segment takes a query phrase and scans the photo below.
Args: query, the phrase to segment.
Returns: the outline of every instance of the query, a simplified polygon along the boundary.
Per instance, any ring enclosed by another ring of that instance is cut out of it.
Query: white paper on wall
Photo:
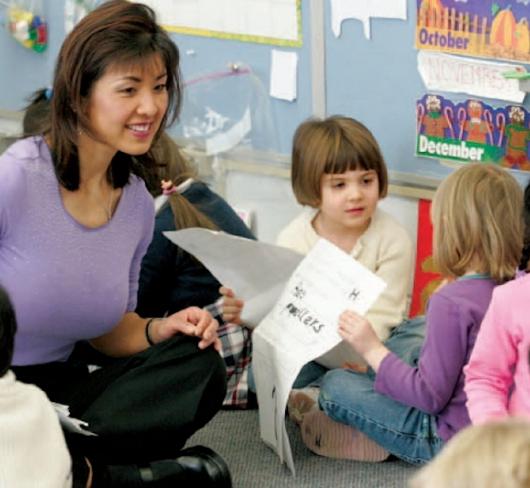
[[[271,55],[270,96],[289,101],[295,100],[297,96],[297,72],[298,56],[296,52],[288,51],[282,51],[273,49]]]
[[[522,104],[526,93],[520,90],[518,80],[504,78],[502,74],[509,71],[522,70],[519,66],[480,60],[427,51],[418,51],[418,70],[426,87],[430,91],[439,91],[470,94],[474,96],[499,99]]]
[[[332,28],[335,37],[339,37],[341,32],[341,25],[343,21],[350,18],[359,20],[363,23],[364,33],[367,39],[371,39],[370,19],[374,17],[396,19],[406,20],[407,16],[407,5],[406,0],[331,0],[331,6]]]

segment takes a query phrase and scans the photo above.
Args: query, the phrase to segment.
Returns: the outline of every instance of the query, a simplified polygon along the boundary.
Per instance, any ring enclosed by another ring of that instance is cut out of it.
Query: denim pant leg
[[[423,412],[415,408],[404,405],[374,391],[374,382],[369,376],[348,370],[341,370],[337,369],[327,373],[322,380],[319,401],[320,407],[329,417],[338,422],[349,425],[360,431],[397,457],[413,464],[421,464],[427,462],[434,457],[444,444],[437,434],[435,416]]]

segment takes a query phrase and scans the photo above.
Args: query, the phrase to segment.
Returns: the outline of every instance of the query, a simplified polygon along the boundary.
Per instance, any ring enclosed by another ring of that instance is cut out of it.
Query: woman
[[[140,263],[151,238],[154,219],[153,202],[141,178],[149,176],[155,163],[150,148],[169,120],[176,118],[181,100],[177,48],[158,25],[151,9],[142,5],[118,0],[106,2],[84,18],[65,39],[56,64],[51,107],[51,131],[43,137],[33,137],[16,142],[0,159],[0,279],[12,298],[19,320],[12,368],[20,380],[35,383],[46,391],[51,400],[69,405],[72,416],[84,419],[98,436],[71,436],[67,439],[74,461],[74,482],[81,486],[92,476],[93,486],[172,486],[177,482],[202,482],[208,486],[230,486],[229,474],[222,460],[207,448],[178,455],[187,439],[213,416],[220,406],[225,392],[225,371],[218,351],[217,322],[206,312],[193,306],[164,318],[141,318],[135,311]],[[104,367],[90,374],[87,365],[72,354],[75,343],[87,339],[95,349],[110,359]],[[154,461],[165,458],[177,458],[170,462]],[[141,464],[142,470],[129,464]]]

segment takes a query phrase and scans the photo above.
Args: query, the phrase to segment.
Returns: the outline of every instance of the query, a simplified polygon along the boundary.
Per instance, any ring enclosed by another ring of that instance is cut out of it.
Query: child
[[[378,207],[379,200],[386,196],[388,187],[387,169],[378,144],[368,129],[361,123],[351,118],[339,116],[333,116],[323,120],[311,119],[301,124],[296,131],[293,141],[291,179],[293,191],[299,203],[309,208],[288,225],[279,235],[277,243],[306,255],[321,237],[330,241],[349,254],[384,280],[389,285],[367,314],[381,340],[387,338],[392,328],[402,321],[407,311],[407,295],[412,268],[413,247],[407,232],[391,217]],[[346,362],[354,362],[360,359],[348,345],[342,343],[319,360],[328,368],[339,368]],[[243,302],[234,297],[232,291],[225,288],[221,291],[225,295],[224,318],[238,321]],[[294,385],[299,388],[311,383],[324,373],[327,369],[310,362],[302,371]]]
[[[470,487],[493,488],[527,488],[530,484],[530,423],[520,419],[510,419],[477,426],[469,426],[457,434],[434,461],[423,468],[414,476],[410,483],[410,488],[455,488]]]
[[[339,320],[339,334],[363,357],[376,373],[375,380],[366,375],[347,370],[333,370],[322,379],[319,400],[320,410],[314,410],[305,415],[302,426],[302,436],[305,443],[312,451],[325,456],[370,461],[382,460],[390,453],[415,465],[429,461],[455,433],[470,423],[465,404],[463,367],[467,362],[495,286],[512,278],[519,261],[522,244],[522,191],[513,177],[498,166],[472,163],[451,174],[440,186],[434,198],[432,209],[434,232],[434,259],[439,270],[451,281],[432,295],[428,305],[426,320],[426,336],[417,367],[411,366],[387,349],[377,336],[369,320],[349,311],[344,311]]]
[[[164,181],[164,196],[160,196],[161,190],[159,184],[150,192],[163,201],[156,215],[153,238],[142,261],[139,285],[137,311],[141,316],[154,317],[173,313],[189,306],[207,307],[214,314],[218,314],[218,307],[212,305],[218,300],[220,283],[200,262],[166,238],[162,232],[194,227],[217,230],[255,240],[252,233],[228,203],[197,178],[196,173],[173,140],[165,133],[155,145],[155,153],[159,160],[167,164],[158,168],[158,177]],[[250,330],[230,323],[221,324],[218,334],[223,346],[222,353],[227,372],[227,389],[223,407],[243,408],[254,405],[254,395],[249,395],[247,384],[247,369],[250,362],[251,344]]]
[[[467,406],[471,420],[474,424],[511,415],[530,417],[530,382],[528,358],[530,339],[530,322],[528,318],[527,302],[530,290],[530,275],[522,273],[522,277],[496,289],[478,335],[475,346],[469,362],[465,369],[465,389],[468,399]],[[519,268],[527,271],[530,243],[530,182],[524,191],[524,206],[525,236],[522,257]]]
[[[254,240],[253,234],[229,205],[205,184],[197,179],[196,173],[182,154],[179,148],[167,134],[162,134],[154,149],[159,161],[163,161],[167,165],[158,169],[159,178],[156,188],[150,192],[157,197],[163,192],[160,188],[160,180],[164,180],[170,186],[165,189],[166,201],[157,212],[153,237],[142,263],[140,277],[137,311],[141,316],[163,316],[190,306],[205,306],[214,303],[219,297],[219,283],[201,263],[178,247],[163,235],[163,231],[172,231],[192,227],[198,227],[221,231]]]
[[[4,289],[0,286],[0,487],[33,486],[59,488],[72,486],[71,462],[58,419],[53,407],[43,391],[33,385],[25,384],[17,381],[13,372],[9,369],[13,351],[16,328],[15,314],[10,300]]]

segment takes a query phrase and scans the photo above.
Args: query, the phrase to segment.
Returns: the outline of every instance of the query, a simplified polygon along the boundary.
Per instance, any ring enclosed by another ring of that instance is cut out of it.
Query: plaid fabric
[[[234,323],[224,322],[222,318],[222,299],[208,306],[204,307],[219,323],[218,335],[222,344],[222,348],[221,355],[225,362],[227,373],[227,391],[223,405],[224,408],[247,408],[248,404],[248,389],[247,376],[252,354],[251,330]]]

